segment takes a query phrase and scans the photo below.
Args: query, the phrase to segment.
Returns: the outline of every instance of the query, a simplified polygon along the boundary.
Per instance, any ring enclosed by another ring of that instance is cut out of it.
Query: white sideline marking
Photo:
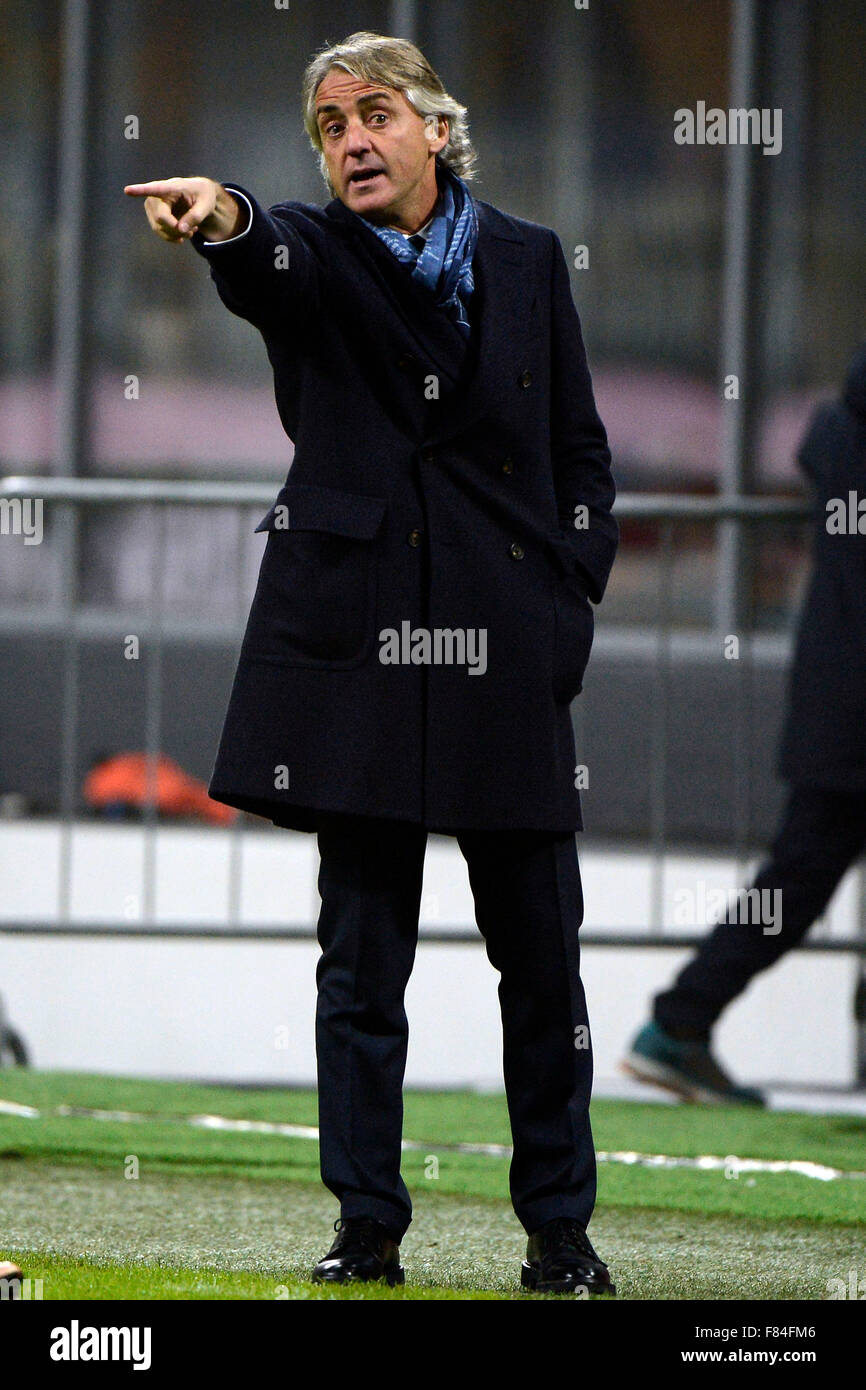
[[[318,1141],[319,1128],[279,1122],[237,1119],[207,1114],[184,1116],[103,1110],[61,1105],[47,1111],[0,1099],[0,1112],[17,1118],[76,1117],[126,1123],[178,1123],[211,1130],[268,1134]],[[597,1151],[597,1162],[668,1169],[688,1169],[731,1172],[732,1177],[742,1173],[789,1173],[824,1182],[841,1179],[866,1179],[866,1172],[842,1170],[803,1160],[772,1160],[742,1159],[735,1155],[724,1156],[706,1155],[694,1157],[646,1154],[635,1151]],[[428,1152],[433,1149],[465,1154],[510,1158],[513,1149],[508,1145],[474,1143],[436,1144],[403,1139],[402,1148],[409,1151]]]
[[[40,1118],[40,1113],[38,1109],[15,1103],[0,1100],[0,1113],[5,1113],[22,1118]]]

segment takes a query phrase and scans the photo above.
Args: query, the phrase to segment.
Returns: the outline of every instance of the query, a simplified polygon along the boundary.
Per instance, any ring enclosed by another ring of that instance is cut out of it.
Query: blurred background
[[[124,183],[190,172],[243,183],[263,202],[329,200],[300,118],[301,72],[315,48],[365,27],[419,42],[450,91],[467,105],[480,168],[473,192],[508,212],[555,228],[574,267],[571,277],[620,492],[621,548],[597,623],[593,661],[574,715],[579,757],[590,769],[580,849],[586,896],[585,964],[600,1084],[613,1086],[624,1041],[704,925],[674,920],[679,889],[744,883],[771,834],[783,798],[774,763],[793,628],[809,561],[808,505],[795,451],[816,401],[837,394],[851,352],[865,334],[866,13],[854,0],[610,0],[579,11],[571,0],[273,4],[260,0],[78,0],[42,5],[3,0],[0,280],[0,469],[5,494],[46,498],[42,544],[0,534],[0,871],[0,992],[15,1030],[37,1065],[223,1079],[311,1081],[316,841],[249,818],[212,826],[194,800],[166,812],[152,775],[143,813],[107,818],[84,793],[93,761],[133,750],[168,759],[198,784],[207,782],[262,547],[253,529],[291,465],[259,336],[221,307],[203,262],[149,234],[140,204],[122,196]],[[810,943],[751,988],[719,1029],[726,1057],[744,1079],[845,1090],[866,1084],[860,977],[865,928],[860,877],[852,872]],[[422,946],[409,1000],[413,1029],[408,1080],[421,1084],[500,1084],[495,979],[475,938],[465,869],[453,841],[431,836]],[[697,105],[782,108],[783,149],[676,144],[673,113]],[[739,637],[739,659],[722,657],[728,635]],[[739,399],[723,397],[729,374],[739,377]],[[141,643],[137,660],[123,654],[130,635]]]

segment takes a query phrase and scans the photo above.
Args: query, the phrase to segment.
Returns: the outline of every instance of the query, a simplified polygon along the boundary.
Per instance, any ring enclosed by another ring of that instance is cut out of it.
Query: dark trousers
[[[866,795],[798,786],[792,788],[770,858],[760,869],[753,886],[762,891],[781,891],[781,932],[766,935],[760,922],[729,919],[748,915],[742,912],[726,914],[675,980],[674,986],[654,999],[655,1021],[665,1030],[707,1038],[721,1011],[744,990],[751,979],[797,945],[826,907],[840,881],[866,844]]]
[[[414,963],[427,831],[410,823],[328,814],[319,828],[321,910],[317,929],[322,952],[317,970],[318,1000],[316,1028],[321,1179],[340,1201],[342,1217],[366,1215],[379,1219],[399,1241],[411,1221],[411,1200],[400,1173],[403,1108],[401,1095],[409,1036],[403,995]],[[456,837],[467,863],[476,917],[491,962],[498,971],[504,1047],[504,1077],[513,1141],[510,1187],[515,1212],[528,1233],[555,1216],[569,1216],[587,1225],[595,1202],[596,1168],[589,1118],[592,1058],[585,998],[579,972],[578,932],[584,912],[575,836],[510,830],[460,832]]]

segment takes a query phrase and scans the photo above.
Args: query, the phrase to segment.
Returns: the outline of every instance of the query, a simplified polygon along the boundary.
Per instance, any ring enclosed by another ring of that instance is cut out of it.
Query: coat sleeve
[[[617,547],[619,531],[611,511],[616,496],[606,432],[596,409],[579,318],[572,297],[568,270],[559,237],[552,231],[551,344],[551,454],[559,524],[571,556],[573,571],[595,603],[601,601]],[[575,519],[584,521],[584,512],[575,510],[585,508],[586,526],[575,526]]]
[[[835,462],[844,451],[846,434],[846,421],[844,408],[836,402],[820,404],[814,411],[797,452],[797,462],[812,485],[823,515],[825,502],[832,492],[831,480]]]
[[[295,319],[318,312],[321,266],[312,248],[299,233],[288,212],[288,204],[278,204],[266,212],[248,191],[238,184],[225,183],[226,188],[243,194],[249,202],[252,214],[247,231],[226,242],[209,244],[198,232],[190,238],[192,246],[207,261],[219,295],[230,311],[247,320],[264,331],[287,327]]]
[[[861,344],[853,355],[840,397],[836,401],[820,403],[815,409],[797,452],[798,463],[819,495],[822,506],[831,495],[842,495],[848,476],[840,480],[839,474],[846,474],[846,466],[856,459],[854,466],[862,472],[862,441],[866,418],[866,344]]]

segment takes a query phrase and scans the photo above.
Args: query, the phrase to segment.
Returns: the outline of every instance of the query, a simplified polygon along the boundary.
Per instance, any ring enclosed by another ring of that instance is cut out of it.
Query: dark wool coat
[[[800,620],[791,675],[789,705],[780,748],[780,773],[789,782],[845,791],[866,790],[866,346],[855,354],[840,401],[818,407],[799,451],[799,462],[815,489],[816,512],[813,570]],[[852,492],[854,513],[862,500],[864,511],[854,518],[864,530],[837,534],[827,530],[827,500],[841,499],[850,513]]]
[[[601,600],[618,541],[609,450],[593,393],[563,250],[555,233],[475,200],[479,221],[470,343],[369,227],[337,198],[323,208],[290,201],[265,212],[248,193],[254,213],[248,234],[222,246],[194,237],[226,306],[261,330],[273,369],[277,408],[296,450],[285,485],[259,526],[267,541],[211,784],[211,797],[299,830],[316,830],[318,809],[408,820],[442,833],[474,828],[525,828],[565,832],[582,828],[570,703],[580,690],[593,636],[592,601]],[[384,661],[388,629],[400,634],[399,661]],[[441,638],[426,660],[418,629]]]

